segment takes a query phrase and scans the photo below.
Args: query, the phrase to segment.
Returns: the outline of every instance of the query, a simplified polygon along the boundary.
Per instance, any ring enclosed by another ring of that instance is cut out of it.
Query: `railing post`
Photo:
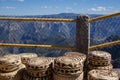
[[[78,17],[77,15],[76,29],[76,51],[87,54],[88,52],[89,42],[90,38],[89,40],[90,36],[90,25],[88,21],[89,17],[90,16],[84,15],[79,15]]]

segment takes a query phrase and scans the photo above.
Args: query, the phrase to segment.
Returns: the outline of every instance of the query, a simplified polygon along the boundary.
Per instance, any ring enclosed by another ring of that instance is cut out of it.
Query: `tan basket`
[[[26,66],[26,68],[31,69],[36,69],[34,70],[41,69],[43,70],[46,69],[51,66],[52,62],[51,59],[44,57],[38,57],[34,58],[29,59],[29,61],[25,64]]]
[[[70,56],[71,57],[76,56],[74,57],[79,56],[83,61],[83,63],[86,59],[86,55],[82,53],[76,52],[67,52],[62,56]]]
[[[101,51],[91,51],[88,55],[88,60],[89,64],[91,64],[95,66],[106,66],[111,64],[111,55],[109,53]]]
[[[111,56],[110,53],[103,51],[90,51],[88,55],[89,58],[97,60],[106,60],[104,61],[108,60],[111,60]]]
[[[96,66],[106,66],[111,64],[111,60],[105,60],[107,61],[103,60],[96,60],[90,59],[89,62],[89,64]]]
[[[17,70],[10,72],[4,73],[6,72],[0,72],[0,80],[21,80],[19,79],[21,77],[23,77],[19,75],[19,78],[17,76],[17,78],[15,78],[16,74],[18,76],[18,73],[20,70],[25,68],[25,65],[21,64]]]
[[[53,62],[55,61],[51,58],[43,57],[35,57],[37,58],[33,58],[29,59],[29,60],[26,64],[26,69],[29,75],[31,75],[33,77],[40,77],[44,75],[48,75],[51,74],[53,65],[52,66],[52,62]]]
[[[53,80],[51,75],[48,75],[40,77],[33,77],[29,75],[28,75],[26,71],[24,71],[23,79],[26,80]]]
[[[10,55],[5,55],[2,57],[0,57],[0,62],[1,66],[0,64],[0,70],[3,72],[9,72],[14,71],[18,69],[21,63],[21,61],[20,56],[13,54],[8,54]]]
[[[56,74],[54,73],[53,77],[54,75],[53,79],[54,78],[53,80],[83,80],[83,71],[82,73],[76,76],[68,75]]]
[[[55,67],[54,70],[54,72],[58,74],[69,75],[77,75],[82,73],[83,71],[83,67],[74,69],[64,69]]]
[[[74,69],[83,67],[82,59],[81,61],[79,58],[80,57],[73,57],[64,56],[56,58],[54,63],[54,67],[65,69]]]
[[[18,55],[22,56],[21,57],[21,60],[24,65],[29,59],[30,58],[37,57],[39,56],[35,53],[22,53]]]
[[[14,71],[20,68],[18,67],[21,65],[15,66],[6,65],[1,67],[0,68],[1,72],[7,73],[10,72]]]
[[[92,70],[92,69],[105,70],[112,70],[113,68],[112,64],[111,64],[107,66],[94,66],[89,64],[88,67],[88,71]]]
[[[110,70],[91,70],[88,74],[88,80],[119,80],[118,75],[119,74],[114,71]]]
[[[13,80],[13,79],[17,73],[19,71],[17,70],[12,72],[6,73],[0,72],[0,80]]]
[[[52,73],[52,69],[40,70],[34,70],[26,69],[27,72],[30,76],[35,77],[39,77],[49,75]]]

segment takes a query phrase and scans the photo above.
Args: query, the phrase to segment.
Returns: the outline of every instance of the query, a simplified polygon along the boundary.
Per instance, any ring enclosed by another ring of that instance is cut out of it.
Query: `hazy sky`
[[[78,14],[82,13],[95,14],[106,14],[120,11],[120,0],[0,0],[0,15],[43,15],[50,14],[67,13],[80,13]]]

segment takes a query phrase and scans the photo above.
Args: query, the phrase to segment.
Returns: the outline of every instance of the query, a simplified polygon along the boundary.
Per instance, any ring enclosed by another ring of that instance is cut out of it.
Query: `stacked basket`
[[[1,57],[0,58],[0,80],[21,80],[21,75],[19,74],[18,73],[19,70],[23,68],[25,68],[25,66],[21,63],[21,59],[19,55],[11,54],[7,55],[5,55]],[[18,76],[16,75],[20,75],[20,77]]]
[[[111,63],[111,55],[109,53],[102,51],[91,51],[88,55],[88,59],[89,63],[88,68],[89,70],[96,69],[110,70],[114,69],[113,68],[112,64]]]
[[[39,56],[35,53],[23,53],[19,54],[21,58],[22,63],[25,64],[29,59],[34,57],[38,57]]]
[[[117,73],[112,70],[113,68],[112,64],[111,63],[111,55],[109,53],[102,51],[91,51],[88,55],[88,63],[89,61],[88,69],[89,71],[88,76],[88,80],[118,80],[118,76]]]
[[[30,58],[25,65],[26,65],[26,70],[24,72],[23,79],[26,80],[52,80],[52,66],[53,68],[52,64],[53,60],[52,58],[41,57],[37,57],[35,58]]]
[[[82,58],[75,56],[77,57],[73,56],[74,57],[66,56],[61,56],[63,57],[59,57],[55,59],[54,64],[54,80],[83,80],[83,62]]]
[[[83,65],[86,59],[86,55],[82,53],[76,52],[67,52],[62,56],[74,57],[72,56],[76,57],[76,56],[80,57],[81,61],[82,59]]]
[[[108,70],[99,70],[97,69],[95,70],[96,69],[92,70],[88,73],[88,80],[119,80],[118,73],[114,72],[116,71]]]
[[[76,56],[80,57],[81,61],[82,60],[84,67],[83,65],[84,76],[84,80],[86,80],[87,76],[86,78],[87,74],[87,70],[85,60],[86,62],[86,55],[84,53],[76,52],[67,52],[62,56],[67,56],[72,57],[72,56],[76,57]]]

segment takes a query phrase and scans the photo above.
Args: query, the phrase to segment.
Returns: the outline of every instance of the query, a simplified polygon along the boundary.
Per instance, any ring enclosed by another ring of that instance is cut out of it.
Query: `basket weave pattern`
[[[38,57],[37,54],[31,53],[25,53],[17,55],[18,54],[13,54],[5,55],[0,57],[0,80],[119,80],[118,75],[119,74],[115,71],[113,71],[113,67],[111,63],[111,57],[110,53],[102,51],[90,51],[87,58],[88,60],[87,64],[85,64],[86,60],[86,55],[82,53],[76,52],[67,52],[62,56],[56,58],[48,57]],[[86,74],[87,72],[87,76]],[[28,54],[30,55],[27,55]]]
[[[72,56],[74,57],[70,56],[61,56],[63,57],[59,57],[55,59],[54,64],[54,80],[83,80],[83,60],[84,62],[83,57],[81,58],[82,57]]]
[[[26,67],[21,63],[21,59],[19,55],[11,54],[8,55],[5,55],[1,57],[0,58],[0,64],[1,62],[0,67],[0,80],[20,80],[22,75],[22,74],[17,73],[24,68]]]
[[[110,53],[102,51],[91,51],[88,55],[88,63],[89,61],[88,68],[88,80],[119,80],[118,75],[114,70],[113,72],[113,67],[111,63],[111,57]]]

